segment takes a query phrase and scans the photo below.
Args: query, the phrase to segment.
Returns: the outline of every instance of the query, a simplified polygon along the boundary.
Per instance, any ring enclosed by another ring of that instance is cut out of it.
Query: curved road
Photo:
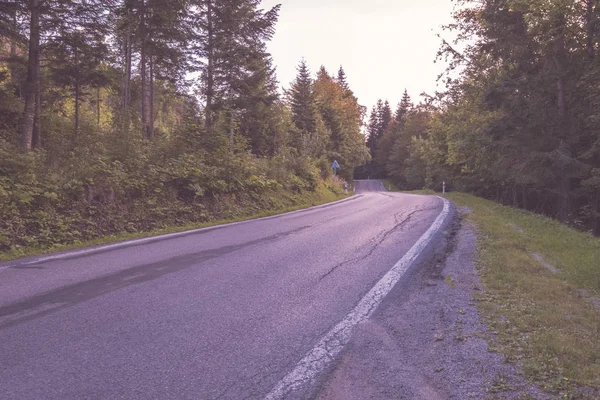
[[[373,286],[413,245],[430,226],[443,209],[439,198],[373,191],[384,189],[380,182],[356,181],[357,195],[344,201],[289,214],[214,228],[148,242],[139,242],[91,253],[68,253],[63,258],[18,260],[0,265],[0,385],[3,399],[226,399],[263,398],[327,332],[347,315]]]
[[[387,192],[383,184],[380,180],[354,180],[354,191],[358,194],[370,192]]]

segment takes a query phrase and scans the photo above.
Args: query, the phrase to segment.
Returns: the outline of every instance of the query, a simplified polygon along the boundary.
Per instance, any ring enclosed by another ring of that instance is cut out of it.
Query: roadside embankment
[[[73,249],[194,229],[278,214],[336,201],[348,197],[344,192],[342,181],[332,182],[328,180],[318,182],[313,189],[301,189],[291,190],[280,185],[273,184],[256,190],[249,190],[215,196],[204,202],[188,204],[180,200],[173,200],[171,204],[154,204],[155,208],[160,209],[160,213],[152,213],[147,209],[143,212],[126,212],[127,208],[116,208],[110,205],[104,205],[102,210],[90,206],[86,210],[94,212],[84,217],[78,214],[77,218],[71,218],[66,222],[61,222],[64,215],[57,217],[60,227],[50,224],[44,226],[44,230],[40,231],[39,224],[32,224],[29,232],[22,229],[16,222],[11,225],[11,220],[4,221],[8,232],[22,230],[19,234],[20,244],[13,243],[10,247],[0,248],[0,262],[24,257]],[[61,235],[66,228],[70,232],[68,236]],[[52,237],[51,241],[44,240],[45,236]],[[187,212],[179,212],[185,205]],[[47,214],[40,210],[38,213]]]
[[[467,194],[453,193],[448,195],[463,212],[467,221],[473,223],[478,233],[477,258],[476,262],[483,289],[476,296],[478,307],[489,327],[489,339],[492,349],[501,353],[507,361],[519,367],[525,377],[545,391],[559,398],[600,399],[600,239],[576,230],[549,218],[529,212],[508,207]]]
[[[384,399],[391,398],[464,399],[468,398],[511,399],[600,399],[600,239],[568,227],[547,217],[508,207],[467,194],[451,193],[446,196],[454,201],[461,216],[444,256],[435,261],[423,264],[415,275],[394,289],[370,320],[359,327],[335,367],[320,386],[318,399]]]

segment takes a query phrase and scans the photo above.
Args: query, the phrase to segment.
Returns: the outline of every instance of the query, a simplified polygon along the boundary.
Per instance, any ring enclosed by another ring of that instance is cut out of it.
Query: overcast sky
[[[440,63],[435,64],[434,60],[440,41],[435,35],[442,32],[440,26],[450,22],[453,4],[450,0],[264,0],[262,6],[266,9],[278,4],[282,5],[274,39],[268,46],[274,60],[280,85],[288,87],[295,77],[297,64],[304,56],[313,73],[323,64],[330,73],[336,73],[340,65],[344,67],[351,87],[361,104],[370,108],[378,98],[388,99],[394,109],[406,87],[414,102],[419,100],[419,94],[424,91],[431,93],[436,89],[436,78],[443,68]]]

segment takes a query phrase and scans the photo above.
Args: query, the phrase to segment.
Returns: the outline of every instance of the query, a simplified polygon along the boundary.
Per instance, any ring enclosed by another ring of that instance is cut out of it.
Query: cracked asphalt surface
[[[475,293],[483,290],[475,264],[476,233],[472,226],[455,220],[452,236],[448,235],[447,246],[439,246],[439,251],[435,258],[415,268],[413,275],[396,285],[370,319],[356,328],[351,339],[327,374],[322,375],[318,386],[310,397],[319,400],[411,400],[415,399],[436,400],[492,399],[499,400],[537,399],[542,400],[550,398],[523,378],[516,367],[508,363],[489,345],[487,338],[494,336],[486,327],[477,309]]]
[[[29,264],[17,261],[0,265],[0,398],[7,399],[227,399],[262,398],[315,344],[328,330],[346,316],[364,295],[412,246],[429,227],[442,209],[442,201],[434,197],[377,192],[384,189],[379,181],[356,181],[356,195],[348,200],[300,212],[213,229],[178,237],[65,259]]]

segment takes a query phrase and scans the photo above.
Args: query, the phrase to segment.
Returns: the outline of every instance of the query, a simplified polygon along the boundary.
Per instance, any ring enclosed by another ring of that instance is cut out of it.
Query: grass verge
[[[236,210],[235,216],[227,218],[219,218],[205,222],[170,226],[145,232],[126,232],[100,237],[87,241],[79,241],[74,243],[49,247],[23,247],[0,253],[0,261],[7,261],[29,256],[41,255],[61,251],[66,251],[86,247],[154,236],[163,234],[179,232],[229,223],[243,221],[280,214],[310,207],[324,204],[350,197],[342,193],[341,189],[328,184],[320,184],[314,192],[307,191],[297,194],[282,194],[277,199],[273,199],[274,208],[260,211],[254,209]]]
[[[508,361],[521,367],[524,376],[557,398],[580,399],[600,399],[600,239],[568,227],[552,219],[522,210],[507,207],[467,194],[451,193],[447,196],[460,207],[467,207],[466,218],[476,226],[478,233],[478,269],[484,288],[477,296],[480,311],[488,323],[493,348],[498,348]]]
[[[389,179],[380,179],[383,184],[388,191],[393,192],[397,192],[401,190]]]

